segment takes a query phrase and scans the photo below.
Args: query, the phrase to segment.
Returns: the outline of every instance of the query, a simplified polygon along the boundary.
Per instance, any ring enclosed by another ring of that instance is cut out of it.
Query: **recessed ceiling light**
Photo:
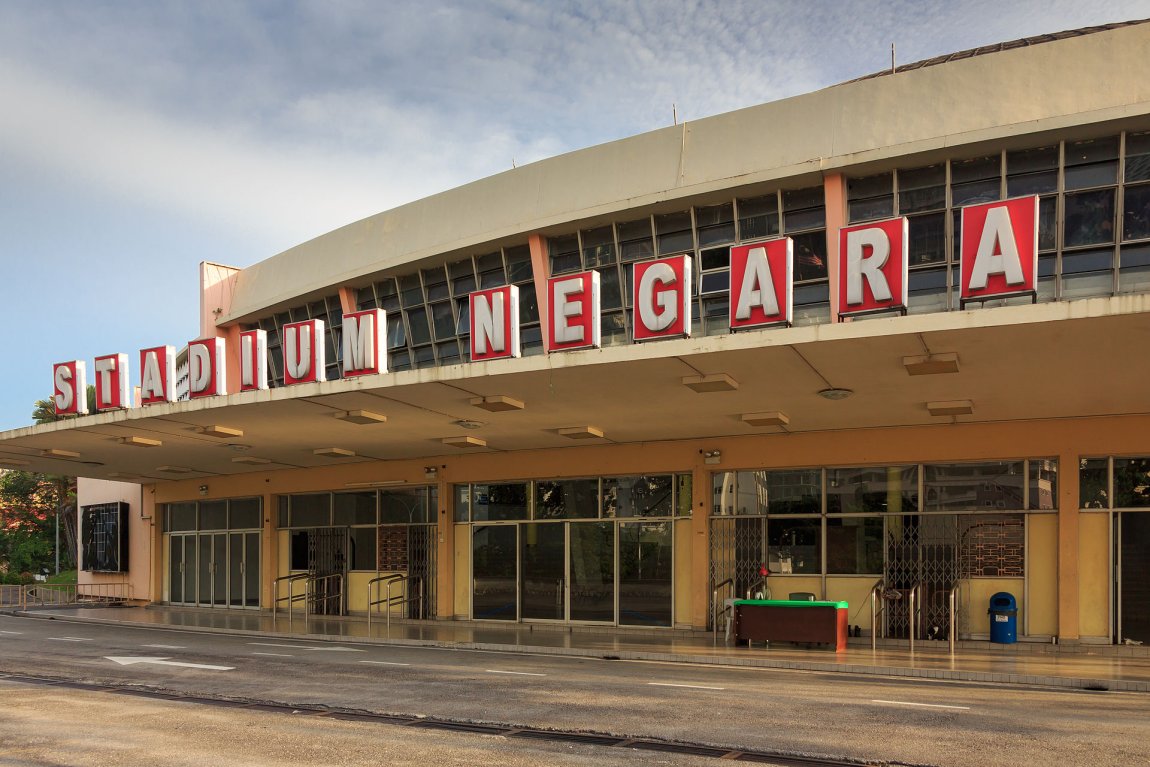
[[[75,459],[80,457],[80,453],[62,449],[49,448],[51,449],[45,449],[40,452],[41,457],[49,458],[68,459]]]
[[[825,399],[835,401],[843,400],[853,395],[854,391],[847,389],[833,387],[818,391],[818,394]]]
[[[137,447],[157,447],[163,444],[161,440],[137,436],[132,435],[120,438],[119,440],[120,444]]]
[[[488,446],[486,440],[477,437],[469,436],[457,436],[445,438],[441,440],[442,444],[462,448],[480,448]]]
[[[483,427],[485,423],[480,421],[468,419],[460,419],[453,422],[453,424],[462,428],[472,430],[478,429]]]
[[[199,428],[199,432],[208,436],[223,438],[236,438],[244,436],[243,430],[236,428],[219,425],[210,425]]]
[[[271,463],[270,459],[253,456],[236,456],[231,459],[232,463],[254,465],[262,465]]]
[[[741,421],[746,424],[753,427],[786,426],[789,422],[789,417],[785,414],[779,411],[769,411],[758,413],[749,413],[741,415]]]
[[[926,407],[932,416],[947,416],[970,415],[973,413],[973,403],[969,400],[957,400],[955,401],[948,401],[930,402],[926,403]]]
[[[903,357],[903,365],[909,375],[927,375],[955,373],[959,372],[959,362],[957,353],[942,353],[928,355]]]
[[[347,458],[357,456],[354,451],[347,449],[335,447],[329,447],[327,448],[318,448],[313,450],[313,455],[325,457],[338,458]]]
[[[708,393],[737,390],[739,386],[738,382],[726,373],[683,377],[680,383],[698,393]]]
[[[601,429],[591,426],[581,426],[577,427],[568,427],[558,429],[558,435],[571,439],[588,439],[601,438],[605,435]]]
[[[371,411],[365,410],[350,410],[336,414],[336,418],[352,424],[362,425],[386,423],[388,416]]]
[[[158,466],[156,471],[166,473],[180,474],[185,473],[190,473],[194,470],[188,467],[170,465]]]
[[[489,395],[491,396],[478,397],[470,399],[470,405],[492,412],[502,412],[514,410],[521,410],[525,408],[525,402],[505,395]]]

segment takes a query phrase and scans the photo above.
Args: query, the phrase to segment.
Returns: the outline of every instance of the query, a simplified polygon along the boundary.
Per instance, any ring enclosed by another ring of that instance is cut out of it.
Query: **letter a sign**
[[[966,207],[962,209],[961,236],[961,297],[963,301],[1028,293],[1036,291],[1038,251],[1038,196],[1010,200]]]

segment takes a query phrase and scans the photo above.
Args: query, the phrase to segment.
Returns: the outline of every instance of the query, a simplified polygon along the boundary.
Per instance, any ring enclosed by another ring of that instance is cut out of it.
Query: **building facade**
[[[947,636],[953,592],[960,636],[986,638],[990,595],[1006,590],[1018,599],[1020,640],[1109,643],[1150,638],[1150,364],[1141,352],[1150,338],[1150,83],[1139,74],[1150,50],[1150,24],[1131,23],[1037,38],[923,62],[806,95],[663,129],[525,166],[354,223],[245,269],[202,265],[200,333],[180,370],[188,401],[172,396],[0,435],[0,465],[81,475],[84,505],[105,504],[109,524],[126,527],[131,557],[120,571],[83,573],[90,581],[127,580],[139,600],[228,609],[267,609],[308,580],[311,611],[342,614],[378,611],[391,583],[394,614],[437,619],[705,629],[725,598],[752,590],[848,601],[851,624],[891,637]],[[156,392],[154,359],[142,354],[135,384]],[[364,345],[363,324],[372,322],[380,345]],[[872,628],[871,594],[883,608]]]

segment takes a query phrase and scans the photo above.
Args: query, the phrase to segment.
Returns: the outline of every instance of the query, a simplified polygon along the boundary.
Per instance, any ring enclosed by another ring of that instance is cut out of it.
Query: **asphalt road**
[[[1150,696],[1133,693],[1069,691],[862,676],[378,645],[204,633],[0,616],[0,672],[71,679],[97,684],[132,685],[210,697],[360,710],[398,715],[665,739],[745,749],[927,765],[1091,765],[1150,765]],[[506,743],[498,747],[525,756],[520,743]],[[0,704],[0,726],[9,719],[7,704]],[[378,731],[403,728],[374,724]]]

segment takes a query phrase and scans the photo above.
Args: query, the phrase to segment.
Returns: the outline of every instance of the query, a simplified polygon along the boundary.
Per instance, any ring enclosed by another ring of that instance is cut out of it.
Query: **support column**
[[[277,531],[277,523],[278,509],[274,506],[275,496],[265,493],[262,498],[261,573],[260,604],[262,609],[273,609],[273,584],[279,573],[279,551]]]
[[[703,457],[700,452],[696,456],[692,471],[692,513],[690,526],[692,539],[691,550],[691,574],[690,581],[692,588],[690,621],[693,628],[703,628],[707,625],[710,596],[710,546],[711,484],[710,467],[703,463]]]
[[[455,564],[454,549],[454,498],[451,494],[451,486],[444,475],[445,470],[441,468],[438,479],[438,508],[433,510],[436,516],[437,528],[436,602],[428,616],[440,619],[451,619],[454,615],[454,569]]]
[[[532,234],[529,238],[533,278],[541,327],[542,342],[545,353],[549,351],[550,298],[547,294],[547,284],[550,274],[546,238],[538,234]]]
[[[1079,478],[1077,454],[1063,452],[1059,455],[1058,498],[1058,635],[1060,642],[1077,642],[1080,637],[1079,585],[1079,554],[1080,550],[1079,529]]]
[[[841,173],[832,173],[824,176],[824,195],[827,251],[830,312],[831,322],[840,322],[839,313],[839,230],[847,224],[847,193],[845,179]]]

